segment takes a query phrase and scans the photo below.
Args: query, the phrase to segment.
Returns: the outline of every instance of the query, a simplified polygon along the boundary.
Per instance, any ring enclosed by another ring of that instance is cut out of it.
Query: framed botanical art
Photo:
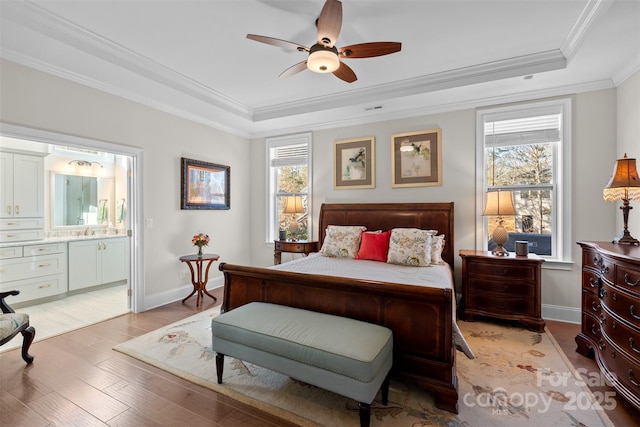
[[[402,187],[433,186],[442,185],[441,140],[441,128],[429,130],[392,135],[391,140],[392,182],[392,187]]]
[[[334,189],[375,188],[375,141],[374,137],[334,141]]]
[[[186,158],[181,158],[181,209],[197,209],[226,210],[230,209],[230,167]]]

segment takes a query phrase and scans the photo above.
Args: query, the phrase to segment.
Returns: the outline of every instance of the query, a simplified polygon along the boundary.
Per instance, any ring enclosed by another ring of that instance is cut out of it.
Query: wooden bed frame
[[[386,326],[394,332],[393,374],[416,381],[427,390],[434,392],[436,407],[458,413],[457,379],[455,369],[455,350],[452,343],[453,301],[455,294],[454,289],[443,289],[329,276],[303,274],[265,268],[243,266],[221,263],[219,269],[224,273],[225,283],[222,311],[227,311],[253,301],[262,301],[352,318]],[[364,225],[369,230],[387,230],[398,227],[434,229],[445,236],[446,242],[442,257],[453,269],[454,255],[454,203],[365,204],[323,204],[320,211],[319,224],[319,240],[321,246],[327,225]]]

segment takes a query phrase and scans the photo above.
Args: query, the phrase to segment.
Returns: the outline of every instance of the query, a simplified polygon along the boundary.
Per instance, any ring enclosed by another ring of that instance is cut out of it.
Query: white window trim
[[[273,188],[271,188],[273,181],[271,176],[270,153],[271,148],[282,146],[306,143],[308,147],[308,195],[307,199],[308,221],[308,231],[313,230],[313,222],[311,213],[313,212],[312,202],[313,198],[312,185],[313,181],[312,176],[312,167],[313,163],[312,154],[312,132],[269,138],[266,138],[265,151],[266,172],[267,176],[265,182],[266,205],[265,210],[265,243],[269,244],[273,243],[273,237],[270,235],[273,222],[276,214],[274,200]],[[310,233],[309,240],[313,239]]]
[[[487,190],[483,177],[484,172],[487,166],[484,154],[484,122],[487,117],[494,119],[505,119],[525,116],[529,111],[534,114],[544,114],[545,109],[555,113],[562,110],[562,144],[560,152],[554,151],[554,174],[556,190],[554,194],[557,199],[554,203],[556,213],[553,222],[552,232],[561,238],[554,239],[554,257],[545,257],[543,268],[569,270],[573,267],[572,254],[571,200],[572,188],[571,172],[572,134],[572,102],[569,98],[498,107],[481,108],[476,111],[476,250],[487,250],[487,221],[482,215],[484,204],[484,198]],[[562,173],[558,173],[558,168],[561,164]]]

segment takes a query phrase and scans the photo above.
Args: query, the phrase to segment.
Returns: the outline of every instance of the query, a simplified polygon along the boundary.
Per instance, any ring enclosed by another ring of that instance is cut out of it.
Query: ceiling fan
[[[356,81],[357,77],[352,69],[339,59],[352,58],[366,58],[387,55],[401,50],[401,42],[373,42],[356,44],[339,48],[335,47],[342,25],[342,3],[338,0],[326,0],[321,12],[316,22],[318,33],[318,42],[309,48],[296,43],[271,37],[251,34],[246,34],[249,39],[287,49],[294,49],[301,52],[303,51],[309,54],[306,60],[296,64],[282,72],[279,76],[281,78],[288,77],[298,73],[307,68],[312,71],[319,73],[332,73],[337,77],[349,83]]]

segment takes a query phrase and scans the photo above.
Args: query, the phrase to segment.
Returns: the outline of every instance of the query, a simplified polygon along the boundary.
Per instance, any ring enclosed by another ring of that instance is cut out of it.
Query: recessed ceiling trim
[[[384,85],[369,87],[335,95],[331,95],[254,109],[253,120],[257,122],[351,105],[355,103],[379,102],[380,98],[406,96],[503,79],[566,68],[567,60],[559,49],[467,67],[441,72]]]

